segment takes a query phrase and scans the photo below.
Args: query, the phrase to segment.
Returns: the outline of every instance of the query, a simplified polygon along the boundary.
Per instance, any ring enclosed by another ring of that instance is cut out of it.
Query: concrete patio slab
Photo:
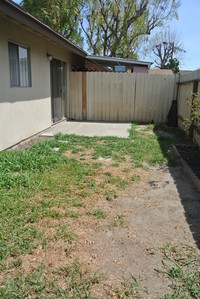
[[[97,136],[103,137],[108,136],[114,136],[118,137],[127,138],[129,137],[129,131],[131,127],[131,123],[111,123],[85,122],[65,121],[53,126],[49,129],[48,129],[39,135],[42,137],[51,137],[58,133],[69,134],[73,134],[83,136],[88,136],[92,137]]]

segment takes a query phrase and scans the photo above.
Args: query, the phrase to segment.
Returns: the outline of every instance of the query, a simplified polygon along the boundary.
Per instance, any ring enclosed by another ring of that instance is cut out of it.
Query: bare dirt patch
[[[119,197],[110,202],[101,194],[96,201],[86,201],[86,208],[95,209],[100,209],[106,212],[107,217],[103,219],[95,219],[82,213],[82,218],[65,220],[78,237],[78,242],[74,243],[72,250],[68,252],[68,245],[65,239],[55,241],[51,240],[46,248],[38,247],[34,253],[22,257],[22,266],[25,271],[35,268],[38,264],[45,263],[52,271],[79,258],[82,268],[89,273],[96,272],[102,276],[102,282],[93,287],[92,294],[98,298],[116,298],[111,289],[120,285],[124,277],[134,277],[140,280],[142,298],[158,298],[170,292],[169,280],[158,275],[155,269],[162,268],[162,257],[161,248],[169,243],[176,244],[185,244],[199,248],[200,222],[199,216],[200,210],[199,195],[188,178],[183,172],[181,167],[172,168],[162,167],[155,167],[145,171],[140,169],[123,172],[126,165],[122,163],[118,169],[109,165],[103,165],[102,171],[113,171],[126,176],[132,175],[131,171],[136,171],[143,179],[118,193]],[[113,220],[123,215],[123,221],[112,226]],[[49,231],[50,235],[54,233],[51,227]]]
[[[136,185],[133,185],[120,193],[120,197],[110,203],[103,201],[97,203],[97,207],[104,208],[109,216],[104,220],[95,225],[90,226],[86,229],[82,227],[79,240],[80,246],[77,250],[79,254],[81,262],[89,267],[90,271],[97,271],[102,274],[104,283],[99,291],[98,285],[98,298],[104,298],[108,295],[106,286],[117,285],[122,281],[123,277],[128,277],[132,276],[141,280],[142,292],[142,298],[158,298],[171,291],[169,290],[169,280],[158,275],[155,269],[162,268],[162,255],[160,249],[168,243],[185,244],[196,247],[200,246],[196,237],[200,232],[200,221],[199,217],[200,207],[199,195],[180,167],[170,169],[157,167],[150,170],[143,175],[143,180]],[[120,214],[126,217],[123,225],[115,227],[111,227],[111,222],[112,218]],[[194,229],[192,233],[190,229],[191,221]],[[145,286],[148,290],[148,295],[145,291]],[[78,254],[75,251],[73,255]]]

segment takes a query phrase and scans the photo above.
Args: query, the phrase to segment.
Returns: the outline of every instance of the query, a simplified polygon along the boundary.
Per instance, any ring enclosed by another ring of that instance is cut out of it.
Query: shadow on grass
[[[169,153],[170,144],[174,143],[175,144],[187,144],[190,142],[186,138],[184,133],[179,130],[180,129],[174,128],[170,128],[165,126],[155,125],[154,132],[157,136],[160,148],[164,156],[167,158],[169,170],[173,178],[176,185],[185,214],[185,217],[191,232],[198,248],[200,249],[200,193],[196,189],[192,181],[189,176],[180,165],[179,159],[174,156],[171,148]],[[178,165],[181,167],[182,172],[176,170]]]

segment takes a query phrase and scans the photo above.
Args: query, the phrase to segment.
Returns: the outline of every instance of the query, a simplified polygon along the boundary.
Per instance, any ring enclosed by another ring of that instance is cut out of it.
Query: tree
[[[187,100],[187,104],[189,105],[191,112],[188,118],[185,118],[183,123],[184,127],[184,128],[189,134],[190,139],[192,140],[193,138],[194,129],[197,127],[200,121],[200,97],[198,97],[198,94],[194,93],[190,93]]]
[[[169,20],[177,16],[177,10],[180,5],[179,0],[90,0],[85,3],[84,9],[82,12],[81,25],[84,32],[85,33],[89,51],[96,55],[108,55],[118,57],[137,58],[137,54],[138,48],[141,44],[145,36],[150,35],[154,28],[161,26]]]
[[[69,0],[71,1],[65,0],[23,0],[20,4],[22,8],[32,14],[40,20],[65,37],[69,39],[74,42],[80,46],[84,45],[83,44],[83,38],[81,35],[81,31],[79,26],[80,12],[83,6],[83,0]]]
[[[176,58],[173,58],[169,59],[167,63],[164,67],[166,69],[171,69],[175,74],[179,72],[180,71],[179,66],[179,60]]]
[[[179,61],[182,57],[182,54],[185,53],[182,43],[176,31],[171,32],[168,28],[168,30],[158,33],[154,36],[150,42],[150,48],[153,53],[155,58],[154,62],[156,66],[162,69],[172,69],[175,73],[179,71]]]

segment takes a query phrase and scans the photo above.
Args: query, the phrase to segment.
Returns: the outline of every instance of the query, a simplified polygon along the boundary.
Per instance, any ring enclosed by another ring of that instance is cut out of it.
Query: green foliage
[[[200,120],[200,99],[197,94],[192,93],[188,96],[187,103],[191,109],[191,112],[189,118],[185,118],[183,123],[184,125],[185,130],[191,135],[193,134],[193,131],[195,127],[199,124]]]
[[[96,55],[105,55],[138,59],[138,48],[145,43],[145,36],[150,35],[153,29],[161,26],[167,21],[177,16],[177,10],[180,5],[179,0],[154,0],[150,1],[146,0],[111,0],[107,1],[97,0],[91,0],[87,1],[81,0],[73,0],[69,1],[65,0],[22,0],[20,4],[22,8],[30,13],[59,33],[82,47],[84,38],[82,34],[82,30],[84,31],[89,51]]]
[[[31,181],[32,177],[35,177],[37,182],[36,185],[39,184],[37,177],[39,178],[40,173],[53,167],[56,164],[63,163],[67,162],[65,158],[57,155],[55,151],[52,150],[48,143],[39,143],[32,147],[27,151],[13,151],[0,153],[0,188],[5,188],[9,189],[15,187],[29,187],[32,183]]]
[[[20,4],[25,10],[32,14],[40,20],[62,35],[67,38],[74,42],[80,46],[83,46],[83,38],[81,34],[81,30],[79,27],[80,10],[81,10],[83,4],[83,0],[73,0],[69,1],[65,0],[23,0]]]
[[[174,72],[172,73],[176,73],[174,74],[178,73],[180,71],[179,66],[179,62],[177,58],[171,58],[171,60],[170,58],[166,64],[165,63],[164,69],[170,69]]]
[[[136,59],[139,46],[145,42],[145,36],[149,36],[154,28],[161,26],[168,20],[177,17],[177,10],[180,5],[179,0],[155,0],[151,1],[145,0],[111,0],[107,1],[95,0],[86,1],[83,11],[81,25],[85,33],[89,50],[95,55],[107,55],[117,57],[126,57]]]

